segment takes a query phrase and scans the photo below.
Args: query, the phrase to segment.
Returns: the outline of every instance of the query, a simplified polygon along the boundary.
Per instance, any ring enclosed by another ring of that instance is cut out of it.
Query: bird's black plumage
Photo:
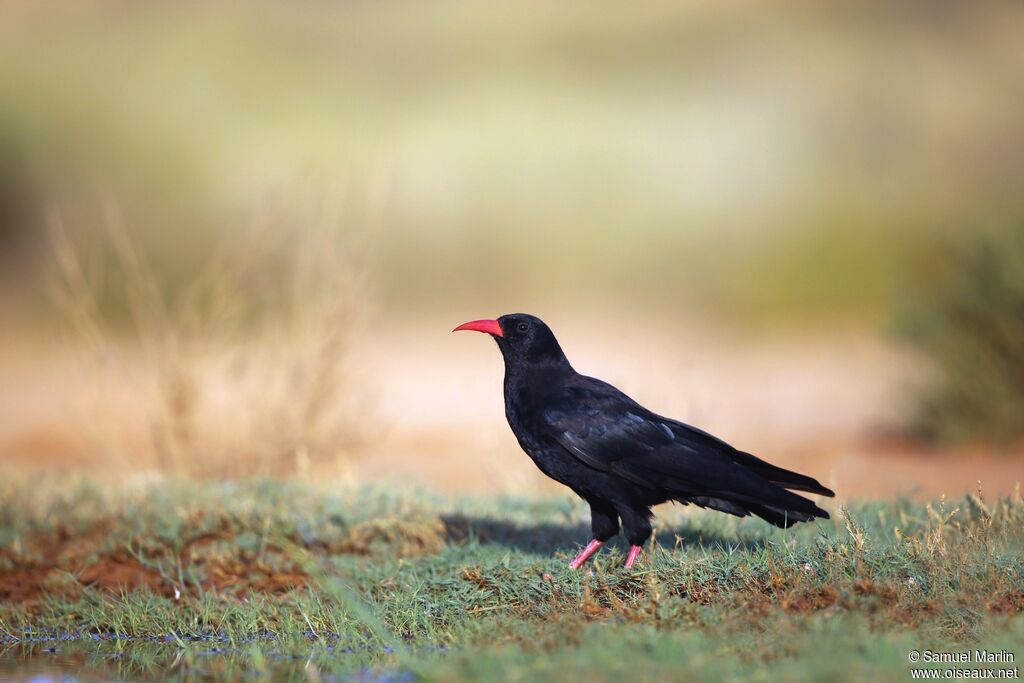
[[[742,516],[753,514],[779,527],[830,516],[813,502],[786,489],[830,496],[834,493],[810,477],[780,468],[742,451],[695,427],[653,413],[608,383],[575,372],[550,329],[538,318],[524,314],[510,314],[486,323],[492,327],[462,327],[490,332],[497,342],[505,361],[504,397],[507,419],[522,448],[545,474],[564,484],[590,503],[595,540],[602,542],[619,533],[620,523],[632,546],[642,546],[651,534],[651,506],[671,500]]]

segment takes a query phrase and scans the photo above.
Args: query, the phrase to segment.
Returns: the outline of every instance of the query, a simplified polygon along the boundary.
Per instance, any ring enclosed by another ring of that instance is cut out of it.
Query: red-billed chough
[[[494,320],[475,320],[454,329],[488,332],[496,340],[505,362],[504,394],[506,417],[519,443],[543,473],[570,488],[590,504],[594,538],[569,564],[576,570],[609,539],[619,533],[620,523],[631,546],[625,565],[630,569],[651,533],[651,506],[671,500],[741,516],[753,514],[780,528],[830,515],[811,501],[786,489],[790,489],[833,497],[834,493],[813,478],[772,465],[701,430],[651,412],[608,383],[575,372],[548,326],[538,318],[524,314],[509,314]]]

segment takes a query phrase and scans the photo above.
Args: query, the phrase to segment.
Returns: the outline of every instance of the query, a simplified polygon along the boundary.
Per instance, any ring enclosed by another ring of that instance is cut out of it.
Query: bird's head
[[[494,338],[507,362],[534,364],[535,363],[568,362],[550,328],[540,318],[527,314],[517,313],[504,315],[494,320],[487,319],[471,321],[458,326],[453,331],[471,330],[489,334]]]

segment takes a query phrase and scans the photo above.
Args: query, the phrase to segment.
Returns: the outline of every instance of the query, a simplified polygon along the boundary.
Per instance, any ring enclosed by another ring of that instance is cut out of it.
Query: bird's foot
[[[631,569],[634,564],[636,559],[642,550],[642,546],[632,545],[628,553],[624,567],[627,569]]]
[[[603,546],[603,542],[593,538],[589,543],[569,564],[570,569],[577,569],[581,566],[598,550]]]

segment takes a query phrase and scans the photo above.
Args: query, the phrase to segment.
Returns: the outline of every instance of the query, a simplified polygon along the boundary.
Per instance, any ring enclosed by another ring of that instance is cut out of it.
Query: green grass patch
[[[194,484],[163,482],[140,489],[113,491],[83,485],[39,488],[9,483],[0,492],[0,673],[70,672],[82,678],[200,677],[347,680],[562,680],[569,676],[596,680],[761,679],[907,680],[911,649],[1018,648],[1024,629],[1024,505],[1019,496],[995,501],[972,495],[954,504],[897,502],[853,504],[829,521],[782,531],[752,520],[670,506],[659,514],[656,541],[633,572],[621,569],[625,546],[611,544],[582,572],[569,571],[566,563],[588,536],[586,508],[566,497],[475,499],[367,488],[336,492],[292,483]]]

